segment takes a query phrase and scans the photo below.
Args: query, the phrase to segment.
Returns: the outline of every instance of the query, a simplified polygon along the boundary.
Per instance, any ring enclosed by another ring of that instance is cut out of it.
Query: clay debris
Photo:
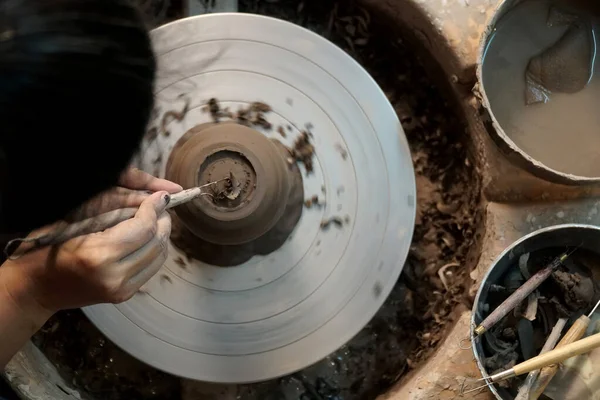
[[[236,200],[240,195],[242,191],[243,186],[242,182],[238,181],[232,173],[230,173],[230,176],[226,178],[221,182],[216,183],[210,186],[209,193],[208,193],[214,204],[218,204],[226,199],[231,200]]]
[[[313,172],[313,158],[315,149],[311,142],[312,134],[307,131],[302,131],[300,135],[296,140],[293,147],[290,152],[293,158],[298,162],[303,164],[305,168],[308,176]]]
[[[227,121],[232,121],[247,126],[257,128],[262,128],[268,131],[272,130],[273,126],[267,119],[267,116],[272,110],[271,106],[263,102],[258,101],[251,103],[248,107],[240,108],[237,112],[233,113],[227,108],[222,108],[218,100],[212,97],[202,111],[209,112],[213,120],[216,123]],[[313,134],[312,132],[313,124],[307,123],[305,128],[296,139],[292,148],[288,148],[292,160],[304,165],[307,175],[309,175],[314,172],[313,158],[315,150],[312,140]],[[285,138],[287,135],[281,125],[277,130],[280,136]],[[291,131],[292,127],[288,125],[288,130]]]
[[[272,129],[272,124],[266,119],[266,115],[272,111],[271,107],[265,103],[257,101],[252,103],[247,107],[238,109],[237,112],[232,112],[228,107],[222,108],[219,102],[216,98],[211,98],[208,102],[206,106],[203,107],[203,111],[210,113],[214,123],[218,123],[224,120],[233,121],[246,126],[255,127],[260,127],[268,131]]]
[[[591,278],[582,276],[580,273],[571,273],[564,271],[555,271],[552,276],[554,280],[559,286],[563,294],[563,299],[566,306],[572,311],[577,311],[585,309],[591,305],[594,298],[595,292],[594,284]]]
[[[157,138],[159,133],[166,137],[169,137],[171,133],[168,127],[173,121],[182,122],[189,111],[190,107],[190,99],[183,94],[178,97],[178,99],[184,99],[185,102],[181,110],[171,109],[164,112],[161,116],[159,126],[154,125],[158,120],[160,110],[156,108],[152,110],[151,119],[152,124],[148,129],[145,135],[145,139],[148,141],[153,141]]]
[[[310,198],[306,200],[305,201],[304,203],[305,207],[309,209],[314,207],[319,208],[325,207],[325,203],[320,200],[318,195],[315,195]]]
[[[338,216],[334,216],[323,220],[320,225],[322,230],[326,230],[330,228],[332,226],[334,226],[338,228],[342,228],[345,224],[349,224],[350,222],[350,217],[346,216],[342,218]]]

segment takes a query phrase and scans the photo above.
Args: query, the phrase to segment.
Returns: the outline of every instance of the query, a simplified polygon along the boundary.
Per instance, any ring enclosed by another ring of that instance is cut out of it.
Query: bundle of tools
[[[539,354],[533,358],[523,354],[524,361],[502,371],[486,376],[478,381],[485,381],[486,384],[463,392],[463,394],[474,392],[483,388],[489,384],[501,382],[519,375],[528,374],[525,380],[519,387],[515,400],[529,400],[538,399],[546,389],[559,370],[558,364],[573,357],[588,353],[600,346],[600,333],[596,333],[582,340],[591,323],[591,318],[600,306],[599,300],[587,315],[582,315],[575,319],[570,327],[561,339],[561,335],[569,320],[568,318],[559,318],[547,338]],[[494,341],[494,338],[488,338],[486,333],[491,334],[490,330],[516,309],[546,281],[552,274],[557,272],[563,264],[578,248],[574,248],[561,254],[527,280],[510,295],[475,327],[473,334],[474,340],[479,340],[486,334],[486,340]],[[581,391],[575,397],[571,397],[575,389],[571,386],[569,395],[562,393],[559,397],[551,396],[551,398],[582,398]]]
[[[65,223],[59,226],[54,230],[39,236],[24,238],[19,238],[9,241],[4,250],[6,256],[11,259],[15,259],[27,253],[43,247],[61,244],[76,237],[94,233],[101,232],[114,226],[119,223],[134,217],[138,209],[133,207],[115,210],[71,224]],[[200,196],[212,195],[204,190],[222,181],[230,179],[227,177],[224,178],[201,186],[188,189],[176,194],[172,196],[167,208],[170,209],[194,200]]]

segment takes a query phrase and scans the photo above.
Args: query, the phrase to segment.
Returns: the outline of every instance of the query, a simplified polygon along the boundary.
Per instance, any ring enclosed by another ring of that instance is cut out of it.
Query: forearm
[[[45,322],[49,319],[52,313],[39,306],[28,292],[28,282],[15,273],[14,266],[6,267],[0,265],[0,367],[3,369],[13,356],[20,350],[36,331],[42,327]]]

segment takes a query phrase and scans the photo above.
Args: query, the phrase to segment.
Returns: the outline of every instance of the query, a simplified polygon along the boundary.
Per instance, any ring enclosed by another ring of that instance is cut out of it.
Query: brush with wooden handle
[[[600,300],[592,310],[588,316],[583,315],[575,321],[571,327],[557,345],[555,349],[558,349],[581,339],[584,335],[591,322],[591,318],[600,305]],[[536,400],[539,398],[558,371],[559,365],[555,364],[543,368],[540,373],[530,392],[529,400]]]
[[[564,253],[553,259],[550,263],[535,274],[513,293],[494,310],[473,330],[476,337],[481,336],[512,311],[525,299],[552,275],[552,273],[562,265],[564,261],[574,253],[580,247],[578,246]]]
[[[27,238],[20,238],[9,241],[4,249],[6,256],[10,259],[16,259],[27,253],[40,248],[61,244],[73,238],[94,233],[101,232],[129,219],[134,217],[139,208],[132,207],[119,209],[105,213],[71,224],[66,224],[49,233],[43,234],[39,236]],[[181,192],[171,195],[171,199],[166,209],[170,209],[193,200],[200,196],[209,194],[202,190],[223,180],[219,180],[197,187],[185,190]],[[18,249],[18,253],[14,253]]]
[[[567,318],[560,318],[555,325],[543,346],[540,354],[543,354],[553,350],[559,341],[563,330],[567,322]],[[528,373],[524,383],[520,386],[515,400],[530,400],[530,396],[532,388],[538,378],[541,371],[539,370],[535,370]]]
[[[535,357],[519,364],[507,370],[479,380],[477,381],[485,381],[489,383],[496,383],[513,377],[531,372],[531,371],[554,365],[573,357],[590,352],[595,349],[600,347],[600,333],[599,333],[574,342]],[[486,385],[472,389],[463,393],[464,394],[479,390]]]

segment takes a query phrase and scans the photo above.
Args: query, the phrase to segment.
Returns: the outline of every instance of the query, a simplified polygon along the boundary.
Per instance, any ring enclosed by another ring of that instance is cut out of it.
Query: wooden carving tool
[[[20,238],[9,241],[5,248],[5,254],[10,259],[16,259],[25,254],[32,251],[43,247],[57,245],[65,242],[76,237],[94,233],[101,232],[114,226],[135,216],[138,209],[137,207],[119,209],[109,212],[71,224],[66,224],[49,233],[34,237],[28,238]],[[171,199],[166,209],[170,209],[193,200],[197,197],[208,194],[202,190],[223,180],[219,180],[197,187],[185,190],[181,192],[171,195]]]
[[[507,370],[479,380],[477,381],[486,381],[490,383],[498,382],[539,369],[556,364],[560,363],[572,357],[587,353],[595,349],[600,347],[600,333],[599,333],[563,346],[551,351],[530,359],[515,366]],[[488,385],[485,385],[462,393],[465,394],[478,390]]]
[[[525,299],[547,279],[578,247],[566,252],[557,257],[549,264],[535,274],[513,293],[476,327],[474,331],[476,337],[481,335],[487,331],[503,318]]]
[[[554,349],[558,342],[565,326],[567,322],[567,318],[560,318],[552,330],[545,343],[540,353],[540,354],[544,354]],[[528,373],[525,381],[521,386],[515,399],[516,400],[530,400],[531,391],[540,374],[541,370],[535,370]]]
[[[581,339],[584,335],[591,321],[591,317],[596,311],[600,305],[600,302],[598,302],[588,316],[583,315],[574,322],[574,323],[557,345],[555,349],[558,349]],[[543,368],[540,373],[539,377],[531,389],[529,400],[535,400],[539,398],[557,372],[559,367],[557,363]]]

